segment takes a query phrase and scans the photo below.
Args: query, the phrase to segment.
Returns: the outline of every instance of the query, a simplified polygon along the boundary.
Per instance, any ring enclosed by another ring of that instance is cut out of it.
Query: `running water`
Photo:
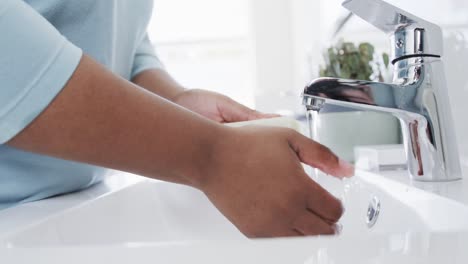
[[[307,120],[309,137],[314,140],[317,140],[316,135],[317,137],[317,129],[318,115],[318,111],[311,110],[307,110],[306,112],[306,116]],[[314,169],[311,167],[309,175],[310,173],[311,178],[317,181],[319,176],[320,172],[318,169]]]
[[[307,110],[306,114],[308,126],[308,130],[310,138],[312,139],[316,139],[317,133],[317,126],[318,116],[318,112],[313,110]]]
[[[361,183],[353,177],[354,178],[343,178],[340,183],[342,188],[338,188],[331,194],[335,195],[339,199],[340,199],[344,207],[347,208],[350,201],[348,200],[353,196],[352,192],[359,190]],[[307,125],[308,133],[310,138],[317,141],[319,140],[317,130],[318,132],[318,124],[319,120],[318,118],[319,112],[312,110],[307,110],[306,114],[308,127]],[[309,167],[310,170],[307,171],[311,178],[317,182],[322,183],[329,181],[328,177],[332,177],[321,172],[317,169],[313,169],[312,167]],[[336,225],[336,234],[341,234],[343,229],[343,220],[344,216]],[[325,178],[319,179],[322,177],[327,177]],[[345,212],[346,215],[346,209]]]

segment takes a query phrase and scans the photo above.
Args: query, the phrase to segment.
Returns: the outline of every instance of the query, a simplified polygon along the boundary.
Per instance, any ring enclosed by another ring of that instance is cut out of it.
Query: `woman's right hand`
[[[249,237],[270,237],[327,234],[334,234],[336,230],[336,223],[342,215],[343,209],[341,202],[316,183],[304,172],[301,162],[305,163],[337,177],[346,177],[354,175],[354,168],[334,155],[329,149],[290,129],[257,127],[245,127],[243,128],[228,128],[228,132],[217,144],[212,164],[208,164],[205,177],[198,187],[203,191],[220,211],[242,232]]]

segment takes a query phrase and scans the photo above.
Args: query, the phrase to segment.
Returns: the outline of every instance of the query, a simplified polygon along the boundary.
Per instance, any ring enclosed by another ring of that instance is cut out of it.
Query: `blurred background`
[[[357,17],[351,17],[337,36],[331,37],[338,24],[348,13],[341,5],[342,0],[155,0],[153,16],[149,29],[150,36],[160,57],[168,70],[176,79],[187,87],[207,89],[223,93],[245,104],[263,111],[296,114],[301,113],[300,93],[305,84],[318,76],[319,66],[323,61],[324,50],[335,43],[339,39],[356,42],[369,41],[379,52],[388,50],[387,37]],[[461,152],[468,158],[468,137],[460,137],[468,132],[467,122],[460,122],[468,110],[464,100],[468,97],[468,80],[466,72],[468,64],[468,45],[465,40],[468,36],[468,1],[464,0],[388,0],[388,2],[443,27],[445,42],[445,52],[444,57],[450,91],[450,97],[456,122],[458,138],[463,145]]]

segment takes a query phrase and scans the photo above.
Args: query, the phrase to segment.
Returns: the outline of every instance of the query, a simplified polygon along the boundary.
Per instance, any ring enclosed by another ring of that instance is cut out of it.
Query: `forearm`
[[[24,130],[9,142],[9,145],[32,152],[44,154],[64,159],[78,161],[135,173],[163,180],[195,185],[202,175],[202,170],[211,154],[211,148],[215,139],[219,137],[224,128],[140,88],[114,75],[88,57],[83,57],[82,61],[67,85],[43,113]]]
[[[185,88],[172,78],[165,70],[161,69],[152,69],[141,72],[132,79],[132,82],[139,86],[168,100],[173,101],[177,96],[179,94],[185,90]]]

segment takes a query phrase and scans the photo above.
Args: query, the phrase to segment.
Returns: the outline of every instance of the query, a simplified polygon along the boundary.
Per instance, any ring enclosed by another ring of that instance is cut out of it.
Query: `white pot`
[[[350,162],[354,162],[354,146],[371,145],[394,144],[399,144],[401,140],[400,133],[400,128],[398,119],[390,115],[376,112],[351,111],[341,112],[320,113],[316,118],[316,127],[313,139],[328,147],[335,153],[344,159]]]

